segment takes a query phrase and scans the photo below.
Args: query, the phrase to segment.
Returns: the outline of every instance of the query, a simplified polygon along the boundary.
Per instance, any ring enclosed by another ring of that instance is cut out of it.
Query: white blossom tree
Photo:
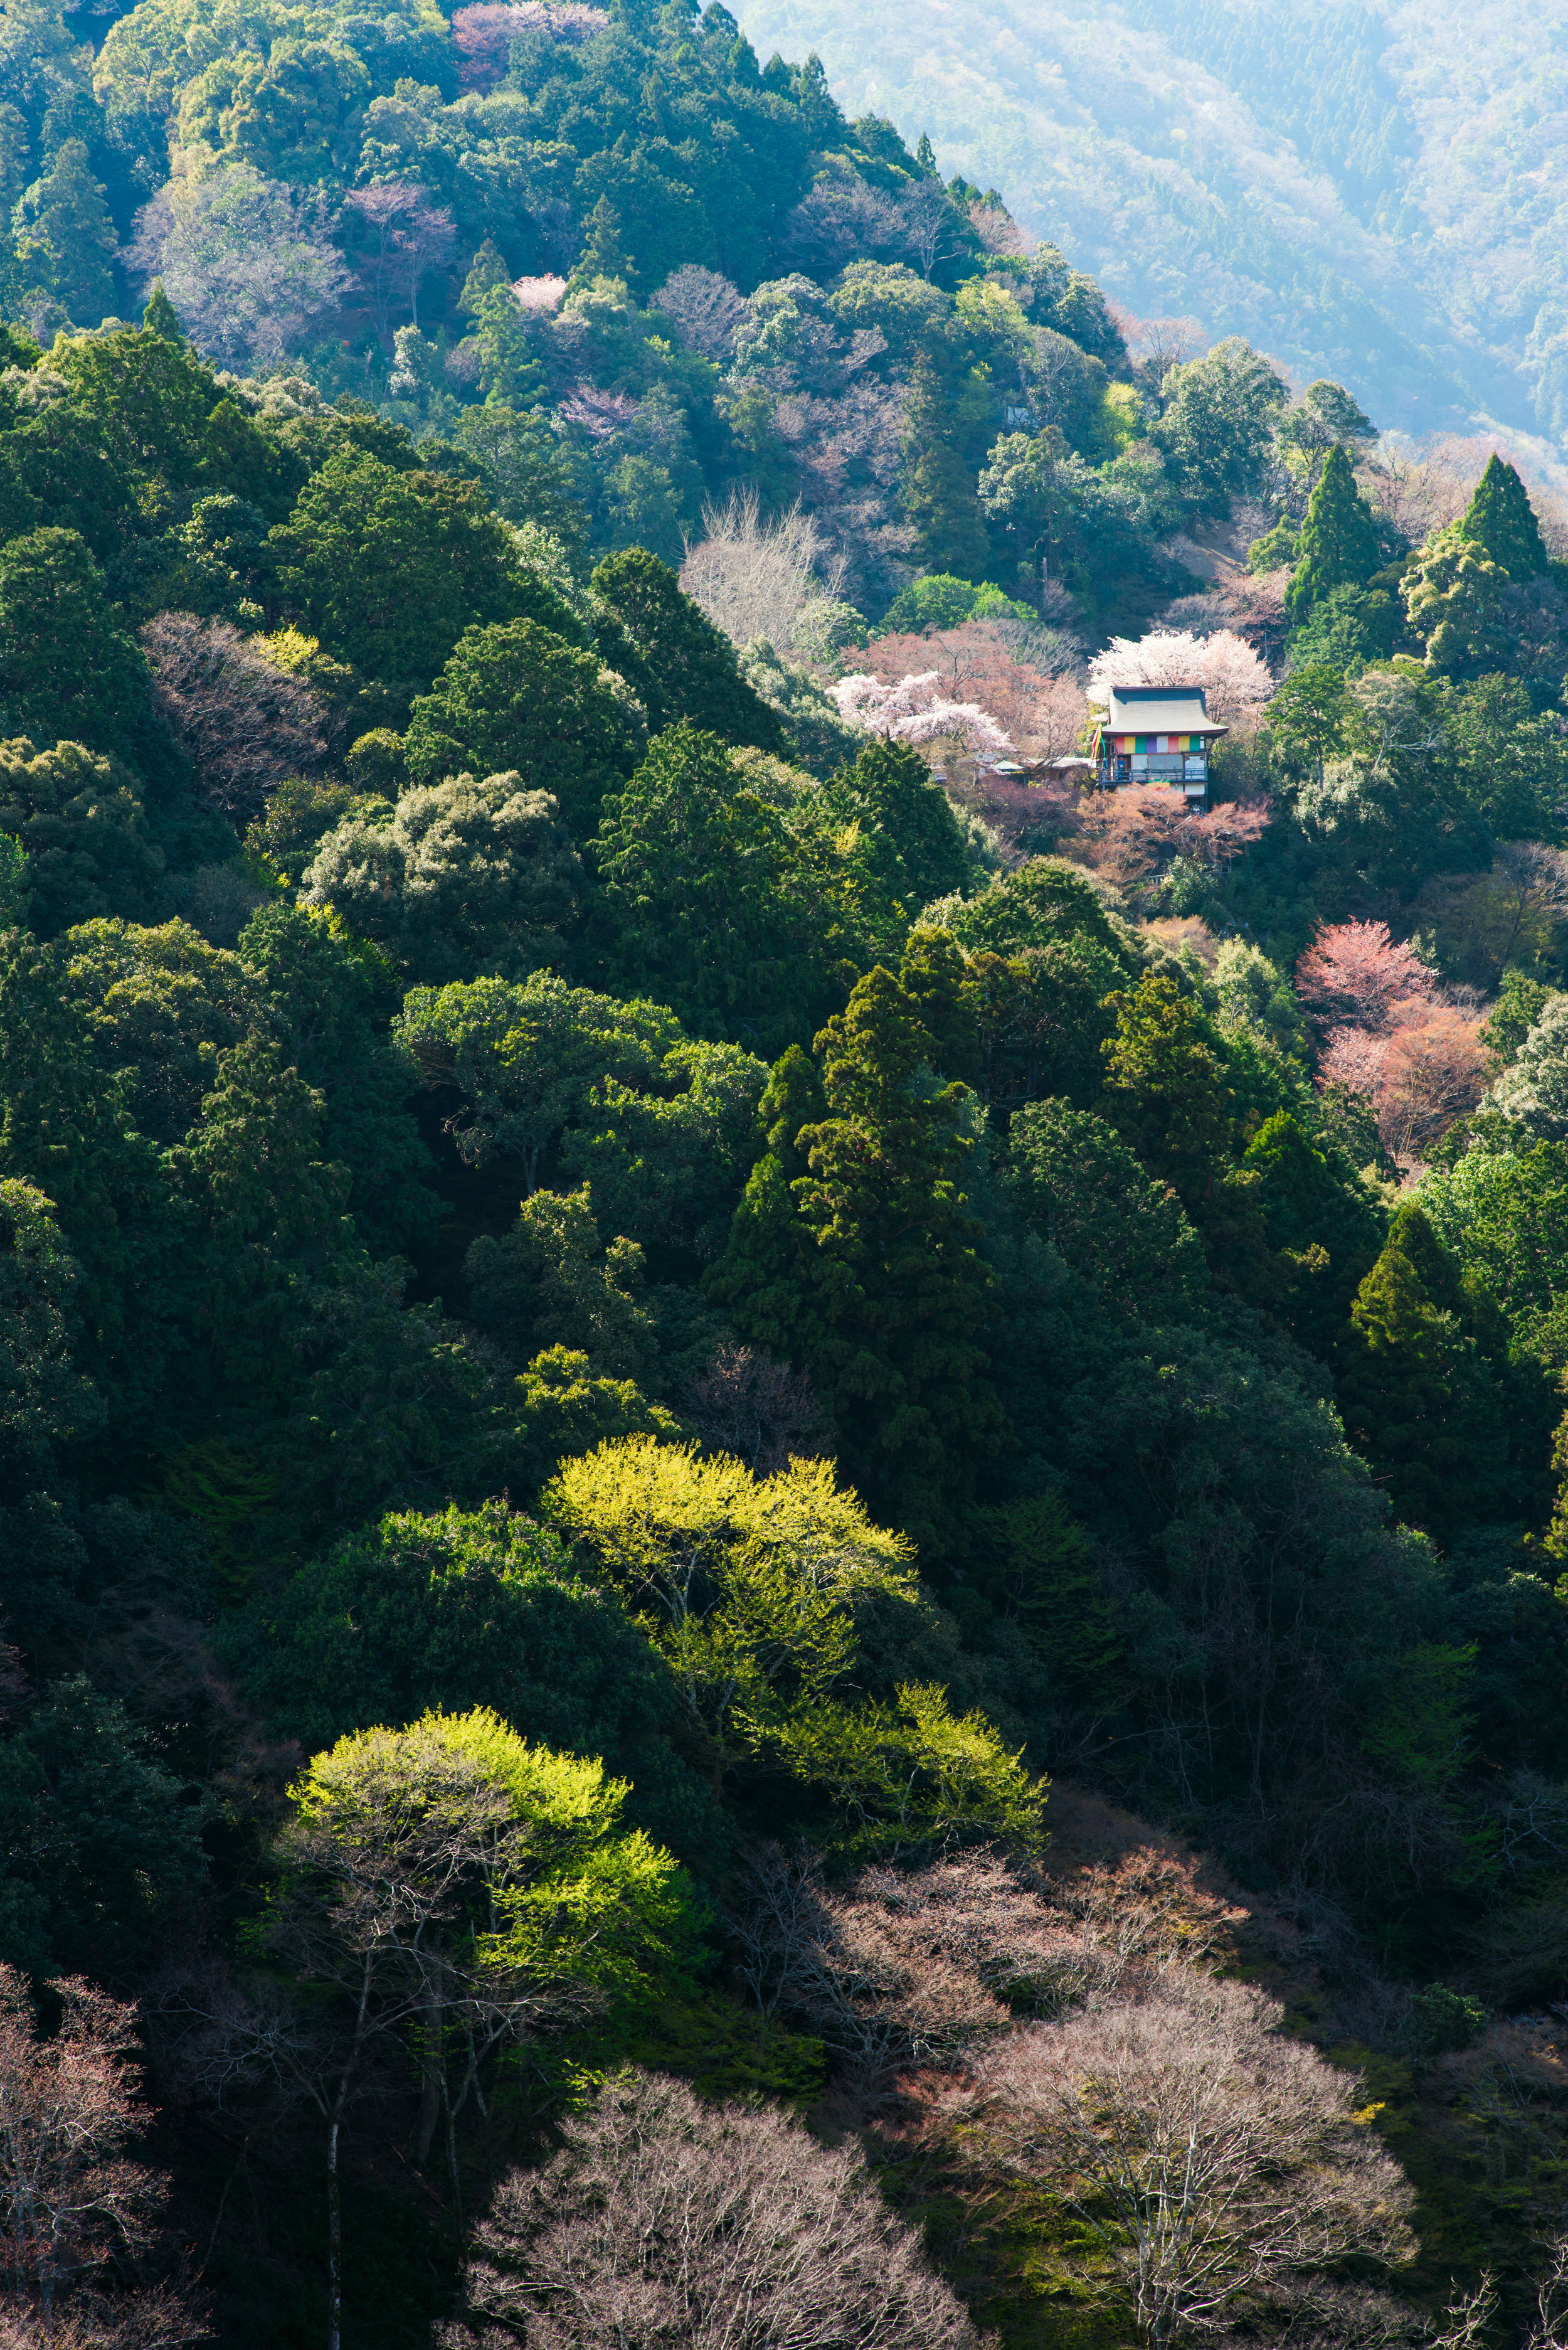
[[[1090,663],[1087,691],[1091,703],[1106,708],[1112,687],[1194,685],[1204,689],[1209,714],[1219,723],[1229,725],[1268,701],[1275,686],[1267,666],[1249,642],[1230,629],[1218,629],[1203,637],[1186,631],[1159,630],[1137,640],[1117,638]]]
[[[934,670],[887,683],[870,675],[852,674],[829,688],[841,716],[867,732],[915,745],[949,743],[975,760],[1011,758],[1013,746],[1002,726],[977,703],[955,702],[942,693],[940,673]]]

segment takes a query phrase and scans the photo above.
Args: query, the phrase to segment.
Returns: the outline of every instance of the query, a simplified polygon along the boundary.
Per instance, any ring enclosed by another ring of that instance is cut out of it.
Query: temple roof
[[[1111,687],[1108,713],[1104,725],[1109,734],[1203,734],[1216,737],[1229,730],[1209,718],[1203,689],[1198,686],[1168,685],[1153,687]]]

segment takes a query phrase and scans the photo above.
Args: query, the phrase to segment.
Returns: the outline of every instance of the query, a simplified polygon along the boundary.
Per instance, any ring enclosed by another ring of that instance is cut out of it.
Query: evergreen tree
[[[606,196],[600,196],[588,218],[585,241],[568,281],[570,289],[590,285],[597,278],[618,279],[629,284],[635,276],[636,260],[623,246],[620,215]]]
[[[967,1087],[932,1079],[933,1045],[911,1000],[890,973],[879,966],[857,983],[846,1008],[818,1037],[828,1115],[799,1133],[811,1171],[794,1185],[801,1220],[817,1252],[816,1305],[826,1334],[805,1365],[836,1420],[846,1473],[881,1520],[901,1524],[924,1546],[954,1539],[981,1454],[995,1450],[1005,1428],[977,1336],[987,1311],[992,1275],[978,1249],[982,1229],[967,1212],[961,1180],[971,1142],[964,1131]]]
[[[1336,443],[1329,452],[1310,503],[1300,541],[1297,563],[1286,593],[1286,616],[1298,625],[1332,590],[1345,586],[1364,587],[1379,566],[1380,557],[1374,515],[1356,486],[1351,462],[1343,446]]]
[[[903,460],[898,494],[903,512],[919,536],[921,558],[927,569],[970,577],[981,577],[990,560],[989,539],[978,496],[975,473],[956,444],[957,422],[950,389],[929,353],[923,352],[915,359],[904,411]]]
[[[487,236],[474,255],[459,297],[458,307],[462,314],[471,314],[476,311],[483,296],[495,289],[510,290],[512,280],[504,258],[492,237]]]
[[[780,753],[786,747],[778,717],[742,678],[733,647],[694,601],[681,591],[675,571],[644,547],[633,547],[606,558],[594,572],[591,585],[600,613],[597,633],[603,659],[631,683],[647,706],[650,732],[656,733],[682,720],[731,743]]]
[[[79,139],[68,139],[59,147],[48,172],[26,189],[17,207],[16,255],[29,286],[33,307],[58,310],[56,322],[97,327],[113,300],[112,263],[119,243],[102,187],[92,176],[87,145]]]
[[[163,286],[160,276],[154,282],[150,297],[143,310],[142,324],[146,330],[171,342],[182,344],[186,339],[176,311]]]
[[[1462,541],[1479,549],[1516,584],[1548,575],[1550,560],[1528,493],[1514,466],[1492,452],[1456,533]]]
[[[819,1357],[827,1336],[814,1295],[818,1263],[814,1239],[797,1211],[794,1186],[810,1172],[800,1136],[826,1117],[827,1105],[819,1066],[799,1045],[792,1045],[775,1065],[759,1107],[759,1121],[766,1139],[766,1154],[755,1163],[732,1220],[724,1255],[704,1279],[704,1291],[729,1312],[752,1340],[774,1357],[803,1363]]]
[[[1455,1270],[1423,1211],[1412,1201],[1398,1211],[1380,1255],[1358,1288],[1340,1352],[1338,1398],[1348,1437],[1386,1484],[1397,1516],[1446,1540],[1459,1528],[1506,1513],[1509,1438],[1502,1396],[1477,1344]]]
[[[47,527],[26,534],[0,549],[0,702],[10,734],[26,733],[44,745],[63,738],[104,750],[126,749],[149,702],[149,674],[141,650],[119,624],[101,572],[77,532]]]
[[[1233,1102],[1216,1041],[1199,1004],[1167,976],[1149,974],[1119,1001],[1116,1033],[1104,1046],[1106,1064],[1106,1090],[1100,1110],[1153,1173],[1170,1184],[1200,1229],[1216,1176],[1230,1160]]]
[[[580,839],[593,831],[604,794],[632,773],[640,734],[622,702],[606,686],[597,660],[534,618],[466,630],[427,694],[415,699],[404,747],[409,773],[421,784],[464,775],[483,778],[515,771],[531,787],[553,793],[567,827]],[[541,599],[554,600],[542,582],[535,581]]]
[[[888,878],[911,916],[937,899],[966,893],[975,880],[975,866],[966,836],[945,791],[912,746],[877,737],[833,778],[830,799],[850,817],[868,818],[874,832],[885,836],[896,849],[902,873]]]

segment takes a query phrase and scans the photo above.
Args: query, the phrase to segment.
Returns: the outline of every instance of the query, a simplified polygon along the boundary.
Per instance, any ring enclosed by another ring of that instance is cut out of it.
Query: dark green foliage
[[[1016,1112],[1010,1126],[1003,1180],[1018,1210],[1114,1310],[1158,1321],[1190,1310],[1207,1284],[1202,1245],[1172,1190],[1152,1180],[1137,1157],[1102,1119],[1054,1099],[1026,1106]]]
[[[280,591],[287,608],[332,651],[370,675],[416,692],[427,686],[464,630],[533,610],[546,590],[523,580],[504,531],[488,512],[480,485],[444,475],[399,469],[363,451],[346,447],[328,457],[302,492],[287,522],[273,533]]]
[[[379,1723],[400,1727],[435,1705],[453,1714],[489,1705],[532,1742],[591,1755],[622,1749],[653,1731],[670,1707],[659,1662],[614,1596],[581,1582],[556,1536],[494,1502],[472,1513],[389,1514],[299,1572],[276,1597],[255,1603],[224,1635],[224,1648],[280,1735],[298,1739],[312,1752],[355,1729]]]
[[[592,832],[602,799],[633,765],[640,734],[635,715],[605,681],[597,660],[530,618],[465,630],[429,693],[415,701],[403,751],[410,773],[421,783],[465,774],[484,776],[512,770],[556,798],[568,828],[580,839]]]
[[[928,1074],[932,1047],[913,1003],[889,972],[877,968],[857,983],[845,1014],[829,1023],[820,1040],[826,1116],[804,1127],[793,1141],[810,1170],[793,1184],[798,1225],[815,1247],[805,1310],[816,1325],[797,1350],[838,1425],[841,1458],[852,1482],[873,1507],[928,1543],[948,1533],[982,1454],[999,1442],[1003,1426],[977,1338],[991,1279],[961,1190],[963,1162],[971,1146],[963,1129],[964,1087],[934,1084]],[[732,1310],[746,1328],[746,1300],[736,1295]]]
[[[607,803],[595,846],[596,863],[618,928],[618,958],[627,990],[670,1004],[696,1035],[730,1035],[765,1050],[808,1035],[827,1008],[832,969],[825,907],[784,815],[748,788],[722,741],[682,722],[657,738],[628,784]]]
[[[1493,452],[1489,458],[1459,527],[1459,537],[1480,551],[1512,581],[1521,583],[1547,574],[1549,558],[1529,496],[1514,466]]]
[[[57,1970],[121,1980],[127,1970],[144,1965],[205,1881],[202,1838],[202,1805],[167,1769],[148,1758],[122,1711],[78,1678],[52,1683],[36,1711],[0,1744],[0,1950],[6,1961],[39,1975]]]
[[[142,802],[126,768],[77,742],[65,741],[42,753],[25,735],[0,744],[0,829],[25,849],[31,926],[40,937],[51,937],[77,924],[111,914],[130,920],[144,919],[159,906],[165,858],[149,837]]]
[[[73,531],[50,527],[33,531],[0,547],[0,701],[8,732],[51,742],[61,736],[95,749],[125,752],[133,741],[149,693],[147,665],[139,647],[116,620],[99,571],[82,538]]]
[[[601,561],[593,576],[593,592],[603,616],[597,630],[601,653],[609,667],[623,673],[647,707],[650,731],[656,732],[682,721],[735,744],[780,753],[784,743],[778,718],[742,679],[732,647],[680,587],[674,571],[640,547]]]
[[[1372,512],[1356,487],[1350,460],[1342,445],[1335,443],[1329,451],[1309,505],[1300,538],[1297,560],[1286,595],[1286,612],[1293,622],[1303,622],[1334,591],[1346,588],[1364,588],[1380,565],[1380,555]]]
[[[1506,1513],[1508,1441],[1503,1395],[1477,1342],[1454,1268],[1417,1205],[1401,1208],[1381,1253],[1357,1291],[1341,1355],[1338,1391],[1347,1432],[1386,1481],[1397,1514],[1443,1539],[1466,1523],[1484,1523]]]
[[[975,879],[973,861],[966,838],[945,791],[933,780],[929,769],[910,746],[878,738],[834,777],[831,798],[835,808],[859,815],[887,837],[897,851],[902,872],[897,876],[911,913],[933,900],[970,890]]]

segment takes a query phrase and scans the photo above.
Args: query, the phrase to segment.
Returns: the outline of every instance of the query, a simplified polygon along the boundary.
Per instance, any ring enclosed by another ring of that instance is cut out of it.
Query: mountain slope
[[[744,21],[759,51],[818,49],[846,102],[930,131],[942,170],[998,186],[1025,227],[1056,241],[1137,314],[1192,316],[1206,337],[1241,332],[1303,379],[1327,371],[1345,381],[1385,425],[1419,432],[1486,420],[1568,444],[1568,5],[1505,0],[1483,12],[1445,0],[1375,10],[1329,0],[1285,9],[1216,0],[995,0],[981,12],[963,0],[886,0],[872,16],[836,0],[759,0]]]

